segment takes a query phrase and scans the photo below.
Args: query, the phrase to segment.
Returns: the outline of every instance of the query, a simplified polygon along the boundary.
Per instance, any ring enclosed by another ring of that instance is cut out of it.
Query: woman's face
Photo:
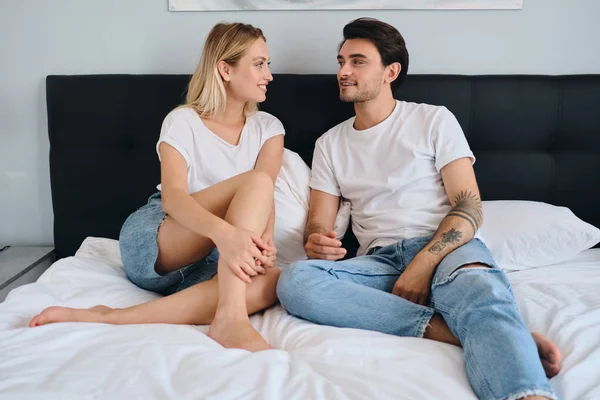
[[[266,99],[267,86],[273,79],[269,66],[269,55],[266,43],[261,39],[257,39],[248,49],[239,61],[237,65],[228,67],[230,68],[229,81],[227,86],[228,95],[232,96],[244,102],[251,101],[259,103]]]

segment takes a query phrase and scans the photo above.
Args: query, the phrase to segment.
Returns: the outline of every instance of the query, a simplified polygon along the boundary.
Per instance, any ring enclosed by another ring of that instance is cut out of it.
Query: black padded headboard
[[[405,83],[395,95],[398,99],[446,106],[456,115],[477,158],[475,169],[483,200],[506,199],[535,200],[569,207],[581,218],[600,228],[600,75],[558,76],[487,76],[409,75]],[[49,76],[46,83],[50,148],[50,166],[54,221],[54,238],[57,257],[72,256],[86,236],[118,238],[120,227],[129,214],[144,203],[159,182],[159,165],[155,147],[163,118],[173,108],[182,102],[189,77],[185,75],[95,75],[91,76]],[[352,105],[339,102],[335,75],[299,75],[279,74],[269,86],[268,99],[260,108],[277,116],[286,128],[286,147],[299,153],[310,166],[314,141],[330,127],[353,115]]]

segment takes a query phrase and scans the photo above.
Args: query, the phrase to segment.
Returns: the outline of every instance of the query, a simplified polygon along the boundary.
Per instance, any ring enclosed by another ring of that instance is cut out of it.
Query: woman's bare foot
[[[52,323],[61,322],[105,322],[106,320],[105,316],[113,310],[108,307],[99,305],[88,309],[78,309],[56,306],[47,308],[33,318],[28,325],[31,327],[35,327]]]
[[[543,366],[547,376],[550,378],[556,375],[560,372],[561,366],[562,356],[558,347],[542,334],[537,332],[532,332],[532,336],[537,346],[539,355]]]
[[[209,329],[208,336],[226,348],[237,348],[247,350],[252,352],[273,349],[252,326],[248,319],[244,320],[228,320],[215,317]]]

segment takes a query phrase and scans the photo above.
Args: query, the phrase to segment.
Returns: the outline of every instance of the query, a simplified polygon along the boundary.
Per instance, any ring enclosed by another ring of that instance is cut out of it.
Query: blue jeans
[[[146,205],[142,206],[128,217],[121,229],[119,239],[120,252],[126,274],[130,280],[140,288],[164,295],[169,295],[194,285],[211,279],[217,274],[219,253],[215,247],[207,257],[160,276],[156,271],[155,266],[159,252],[158,241],[158,231],[166,216],[162,209],[162,202],[161,191],[150,196]]]
[[[422,337],[434,312],[441,314],[452,332],[460,341],[463,347],[467,373],[473,390],[480,399],[515,399],[534,394],[557,399],[542,367],[535,342],[520,316],[508,281],[504,273],[495,263],[487,247],[478,239],[474,239],[450,253],[439,264],[433,277],[428,307],[418,305],[391,293],[394,284],[413,258],[431,240],[429,236],[409,239],[378,249],[372,254],[337,262],[322,260],[305,260],[294,263],[284,270],[279,280],[277,292],[281,304],[290,314],[319,324],[370,330],[401,336]],[[483,264],[490,267],[481,267],[457,269],[467,264]]]

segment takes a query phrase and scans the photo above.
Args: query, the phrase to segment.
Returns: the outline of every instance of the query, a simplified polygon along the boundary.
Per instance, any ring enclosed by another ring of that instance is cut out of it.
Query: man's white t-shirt
[[[275,117],[268,113],[259,111],[247,117],[237,145],[230,144],[209,130],[195,111],[189,107],[183,107],[171,111],[164,119],[156,149],[160,159],[159,146],[163,141],[172,146],[182,155],[186,162],[188,175],[188,190],[190,194],[197,192],[229,178],[251,170],[255,167],[258,155],[264,143],[269,139],[277,135],[285,135],[282,123]],[[161,191],[161,184],[156,187]]]
[[[406,239],[433,234],[452,206],[444,189],[440,171],[445,165],[459,158],[468,157],[476,161],[460,126],[453,114],[444,107],[397,101],[395,108],[389,117],[376,126],[360,131],[354,129],[355,116],[329,130],[317,140],[313,158],[311,188],[348,199],[351,203],[352,228],[360,244],[358,255],[366,253],[371,247],[388,245]]]

